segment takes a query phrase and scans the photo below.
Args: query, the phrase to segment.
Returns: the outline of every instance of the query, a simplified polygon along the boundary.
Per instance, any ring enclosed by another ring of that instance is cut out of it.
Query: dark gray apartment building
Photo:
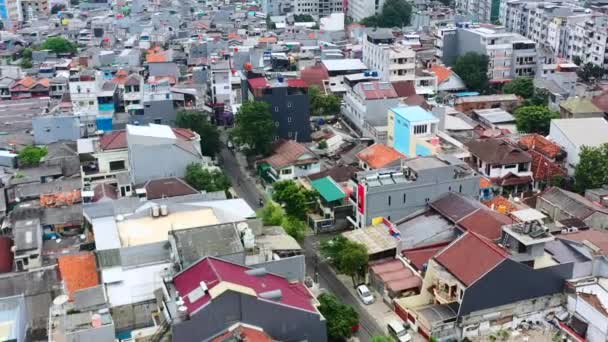
[[[242,85],[243,93],[243,99],[251,101],[264,101],[269,104],[273,119],[275,121],[276,131],[275,140],[284,139],[295,140],[299,142],[309,142],[311,133],[310,120],[310,107],[307,83],[300,79],[284,79],[281,77],[272,80],[268,80],[263,77],[253,77],[247,79],[246,85]]]
[[[373,218],[385,218],[392,222],[396,222],[426,207],[428,203],[434,200],[446,192],[457,192],[475,198],[479,198],[479,174],[462,161],[452,157],[440,155],[413,158],[403,161],[400,167],[361,172],[357,173],[354,180],[356,184],[349,200],[354,204],[354,214],[349,219],[354,226],[361,228],[372,224]]]

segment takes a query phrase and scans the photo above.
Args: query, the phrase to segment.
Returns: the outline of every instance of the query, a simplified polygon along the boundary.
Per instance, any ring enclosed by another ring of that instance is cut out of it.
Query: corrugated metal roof
[[[312,181],[311,184],[314,189],[318,191],[322,198],[327,202],[331,202],[340,200],[344,199],[346,195],[342,190],[341,187],[336,184],[331,177],[328,176],[323,178]]]

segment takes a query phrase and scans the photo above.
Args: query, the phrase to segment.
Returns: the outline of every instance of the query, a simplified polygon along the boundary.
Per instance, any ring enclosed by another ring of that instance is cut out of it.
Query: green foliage
[[[327,329],[329,341],[343,341],[352,336],[353,333],[352,328],[358,324],[358,314],[352,307],[342,304],[335,295],[324,293],[318,297],[319,304],[321,305],[317,308],[326,319],[327,323]]]
[[[482,93],[486,93],[489,91],[488,80],[488,65],[489,61],[488,56],[479,54],[472,52],[470,52],[458,58],[454,66],[453,70],[463,81],[469,90]]]
[[[409,26],[412,12],[412,5],[405,0],[386,0],[380,14],[371,16],[363,19],[360,24],[370,27],[375,27],[388,28]]]
[[[335,95],[331,94],[322,94],[317,86],[311,86],[309,89],[309,94],[311,110],[311,115],[315,116],[336,115],[340,113],[341,107],[341,102],[340,98]]]
[[[508,83],[503,86],[503,92],[506,94],[514,94],[521,97],[525,99],[531,98],[534,94],[534,88],[533,79],[529,77],[519,77]]]
[[[297,22],[315,22],[314,18],[311,15],[307,14],[295,14],[294,17],[294,21]]]
[[[222,171],[218,170],[211,171],[204,169],[198,164],[193,163],[187,166],[185,180],[191,186],[200,191],[214,192],[215,191],[226,191],[230,186],[230,182],[227,176]]]
[[[20,65],[21,68],[26,69],[32,68],[33,64],[32,65],[31,59],[22,58]]]
[[[317,198],[319,194],[315,191],[310,191],[290,180],[280,181],[273,184],[273,200],[283,205],[284,208],[287,215],[300,219],[304,219],[308,210]]]
[[[267,201],[264,206],[264,207],[260,209],[258,213],[258,217],[261,217],[262,221],[265,226],[278,226],[282,224],[285,215],[285,211],[281,207],[281,206],[271,201]]]
[[[393,340],[392,338],[387,336],[377,335],[372,338],[372,342],[393,342]]]
[[[267,29],[274,30],[272,29],[276,29],[276,26],[274,22],[272,22],[270,14],[267,14],[266,21]]]
[[[49,50],[56,53],[75,53],[77,50],[77,45],[74,43],[62,37],[52,37],[45,40],[41,47],[41,48],[45,50]]]
[[[595,147],[583,146],[579,155],[579,162],[575,169],[575,188],[581,193],[588,189],[598,188],[608,183],[608,143]]]
[[[578,69],[577,74],[582,81],[585,82],[595,81],[599,81],[606,72],[601,66],[596,65],[592,63],[587,63]]]
[[[523,106],[518,108],[514,112],[518,131],[528,133],[537,133],[543,135],[547,135],[549,132],[551,118],[552,119],[559,117],[559,113],[551,111],[547,106]]]
[[[26,48],[21,51],[22,58],[29,59],[31,60],[32,56],[32,49],[30,48]]]
[[[582,60],[581,57],[577,56],[573,56],[572,61],[572,62],[578,66],[580,66],[582,64]]]
[[[549,98],[549,94],[545,89],[541,89],[535,88],[533,95],[529,98],[525,100],[524,99],[523,106],[548,106]]]
[[[328,145],[326,140],[321,140],[318,144],[318,148],[321,149],[327,149]]]
[[[281,224],[287,234],[294,238],[297,242],[303,242],[306,236],[306,233],[308,229],[306,222],[297,218],[290,216],[285,216]]]
[[[236,116],[236,120],[235,127],[232,133],[236,143],[240,145],[247,145],[249,154],[267,154],[270,150],[270,146],[275,134],[275,127],[269,107],[266,102],[258,101],[246,101],[240,108]]]
[[[341,273],[351,276],[354,285],[355,283],[355,277],[364,275],[369,260],[366,247],[361,244],[353,242],[340,235],[335,238],[323,241],[320,246],[320,253],[331,262],[334,267]]]
[[[56,4],[52,6],[51,10],[51,14],[56,14],[61,11],[64,11],[66,9],[65,4]]]
[[[20,151],[18,155],[20,164],[22,166],[34,166],[39,164],[43,157],[47,155],[48,151],[46,147],[38,147],[31,145],[27,146]]]
[[[176,121],[176,127],[187,128],[197,133],[201,138],[201,151],[203,155],[214,157],[218,152],[219,154],[221,144],[220,139],[220,134],[216,126],[210,123],[207,115],[201,112],[184,110],[180,110],[177,114]]]

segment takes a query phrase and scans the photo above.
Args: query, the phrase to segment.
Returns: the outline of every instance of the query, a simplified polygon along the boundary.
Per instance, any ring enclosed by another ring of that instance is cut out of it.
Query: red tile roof
[[[70,298],[73,298],[74,292],[84,289],[99,285],[99,279],[95,257],[93,253],[87,252],[78,254],[59,256],[58,261],[59,271],[67,289]]]
[[[467,232],[451,244],[436,256],[435,260],[465,285],[470,286],[484,275],[506,259],[508,255],[506,251],[493,244],[491,241],[475,233]]]
[[[195,137],[195,133],[189,129],[185,128],[174,128],[172,129],[177,138],[187,141],[192,139]]]
[[[273,342],[274,340],[267,334],[263,330],[259,329],[260,330],[250,327],[241,325],[230,331],[227,331],[223,334],[211,340],[211,342],[232,342],[236,341],[255,342]]]
[[[560,146],[553,142],[547,139],[543,136],[538,134],[529,134],[531,135],[526,135],[520,138],[519,143],[520,147],[529,150],[533,150],[541,153],[546,156],[553,159],[558,156],[561,151]]]
[[[481,202],[491,209],[493,205],[493,207],[495,211],[499,211],[500,206],[504,206],[505,210],[505,213],[508,214],[513,211],[519,210],[521,208],[519,208],[505,197],[499,195],[488,201]]]
[[[507,216],[484,207],[458,221],[458,226],[468,231],[474,232],[491,240],[499,240],[502,234],[502,226],[508,224],[512,224],[513,220]]]
[[[539,181],[549,180],[554,177],[561,176],[565,177],[567,174],[565,170],[561,166],[550,160],[542,154],[538,152],[531,150],[527,152],[532,156],[532,161],[531,166],[534,180]]]
[[[434,72],[437,77],[438,84],[440,84],[444,82],[449,79],[449,78],[452,74],[452,70],[444,66],[438,65],[434,65],[430,68],[432,72]]]
[[[266,88],[270,86],[270,85],[264,77],[259,77],[255,78],[252,78],[248,80],[249,86],[253,89],[257,89]]]
[[[119,130],[117,131],[113,131],[108,133],[101,136],[99,141],[100,143],[100,148],[103,150],[110,150],[123,149],[127,148],[126,131],[124,130]]]
[[[492,182],[488,179],[484,177],[480,177],[480,189],[488,188],[492,186]]]
[[[189,313],[191,314],[213,300],[209,292],[221,284],[228,286],[236,285],[259,298],[261,293],[277,290],[281,291],[281,299],[276,301],[263,299],[262,300],[311,312],[318,313],[312,302],[314,298],[302,283],[291,283],[286,279],[277,275],[268,273],[264,275],[252,275],[246,273],[251,268],[212,257],[206,257],[175,276],[172,281],[176,289],[182,296]],[[209,291],[200,298],[191,302],[188,295],[194,290],[200,287],[201,282],[205,283]],[[222,294],[214,293],[214,297]]]
[[[183,180],[180,178],[174,177],[172,178],[168,178],[153,180],[146,182],[144,186],[146,190],[146,197],[149,199],[153,199],[166,198],[180,196],[190,195],[199,193],[198,191],[189,185]]]
[[[399,98],[406,98],[411,96],[416,95],[416,93],[414,81],[397,81],[399,82],[394,82],[392,83],[393,87],[397,94]]]
[[[591,243],[599,248],[598,254],[604,255],[608,255],[608,231],[603,231],[591,229],[587,230],[579,231],[574,233],[570,233],[557,235],[557,239],[558,238],[566,240],[576,241],[580,242],[587,241]]]
[[[306,82],[310,86],[317,86],[323,89],[323,81],[329,79],[329,75],[326,69],[319,65],[317,65],[301,70],[300,74],[300,78]]]
[[[273,155],[263,160],[277,170],[291,165],[304,164],[310,163],[319,159],[304,145],[292,140],[282,140],[276,146]],[[311,157],[302,159],[301,158],[307,154]]]
[[[422,284],[422,279],[408,268],[399,260],[391,260],[382,262],[375,264],[370,267],[372,271],[391,291],[396,292],[420,288]]]
[[[97,202],[101,200],[106,198],[114,200],[118,198],[118,193],[116,188],[114,185],[107,183],[103,183],[95,186],[93,189],[94,194],[92,198],[92,202]]]
[[[377,143],[370,146],[359,152],[356,156],[365,163],[372,169],[377,169],[382,168],[388,165],[401,159],[406,157],[406,156],[394,149],[383,144]]]
[[[307,88],[308,86],[307,82],[301,79],[289,79],[288,78],[287,83],[289,87],[298,88]]]
[[[424,97],[420,95],[412,95],[408,97],[402,101],[409,106],[419,106],[426,110],[431,110],[432,106],[428,103]]]
[[[394,88],[391,83],[387,82],[379,82],[370,82],[360,83],[356,86],[362,91],[364,98],[368,100],[380,99],[393,98],[397,98],[398,96]]]
[[[449,242],[443,242],[441,243],[434,244],[403,250],[402,253],[403,257],[409,260],[417,270],[422,271],[429,260],[435,256],[435,255],[449,244]]]

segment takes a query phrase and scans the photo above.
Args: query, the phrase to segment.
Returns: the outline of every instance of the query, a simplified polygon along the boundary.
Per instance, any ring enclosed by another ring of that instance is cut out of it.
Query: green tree
[[[46,147],[38,147],[31,145],[24,147],[18,154],[20,166],[35,166],[39,164],[43,157],[47,155],[48,151]]]
[[[294,21],[297,22],[315,22],[314,18],[311,15],[307,14],[295,14],[294,17]]]
[[[65,9],[65,5],[63,4],[56,4],[52,6],[51,10],[51,14],[56,14],[61,11],[64,11]]]
[[[21,68],[26,69],[32,68],[33,64],[32,65],[31,59],[22,58],[20,65]]]
[[[577,74],[582,81],[585,82],[595,81],[599,81],[605,73],[605,70],[601,67],[592,63],[587,63],[578,69]]]
[[[258,213],[258,217],[261,217],[262,221],[265,226],[279,226],[282,224],[285,213],[281,206],[272,201],[267,201],[264,206],[264,207],[260,209]]]
[[[551,111],[547,106],[523,106],[516,109],[514,113],[516,120],[516,124],[518,131],[528,133],[537,133],[543,135],[549,134],[550,120],[559,117],[559,113]]]
[[[319,305],[318,309],[325,318],[327,323],[327,329],[329,341],[343,341],[352,336],[353,332],[352,328],[358,324],[358,313],[351,307],[339,302],[338,298],[333,294],[323,293],[318,297]]]
[[[360,24],[370,27],[377,27],[388,28],[409,26],[412,12],[412,5],[405,0],[386,0],[380,13],[380,14],[371,16],[363,19]]]
[[[41,47],[41,48],[45,50],[49,50],[56,53],[75,53],[77,50],[77,45],[63,37],[52,37],[45,40]]]
[[[394,340],[390,337],[382,335],[377,335],[372,338],[372,342],[393,342]]]
[[[541,89],[535,88],[533,95],[529,98],[525,100],[524,99],[523,106],[548,106],[549,98],[549,94],[546,89]]]
[[[321,149],[327,149],[328,145],[326,140],[321,140],[318,144],[318,148]]]
[[[273,184],[273,200],[283,205],[284,208],[287,215],[300,219],[304,219],[308,210],[317,198],[318,194],[314,191],[308,190],[298,185],[294,182],[290,180],[280,181]]]
[[[533,79],[529,77],[519,77],[508,83],[503,86],[503,92],[507,94],[514,94],[521,97],[525,99],[531,98],[534,94],[534,88]]]
[[[340,98],[335,95],[331,94],[322,94],[320,90],[317,86],[311,86],[309,89],[309,94],[311,110],[311,115],[315,116],[336,115],[340,113],[341,107],[341,102]]]
[[[608,184],[608,143],[595,147],[583,146],[579,155],[579,162],[576,166],[574,180],[575,178],[575,186],[576,190],[582,193],[588,189],[598,188],[604,185]]]
[[[262,101],[249,101],[242,104],[236,116],[236,120],[235,127],[232,133],[236,143],[240,145],[247,145],[249,154],[267,154],[270,150],[271,143],[275,134],[275,125],[268,104]]]
[[[486,93],[489,91],[488,80],[488,65],[489,61],[488,56],[471,52],[459,57],[456,61],[453,70],[463,81],[469,90],[476,91],[482,93]]]
[[[31,61],[32,55],[32,51],[34,51],[30,48],[27,48],[23,49],[21,54],[22,58],[30,59]]]
[[[361,244],[353,242],[340,235],[334,238],[327,240],[321,242],[320,249],[321,255],[328,259],[333,266],[337,269],[339,273],[350,275],[354,285],[356,285],[356,278],[365,274],[368,262],[368,255],[366,247]]]
[[[581,57],[577,56],[573,56],[572,61],[572,62],[578,66],[580,66],[582,64],[582,60]]]
[[[292,216],[285,216],[281,224],[287,234],[294,238],[294,239],[300,243],[304,241],[308,228],[305,221],[299,219]]]
[[[180,110],[177,114],[176,119],[176,127],[187,128],[197,133],[201,138],[201,151],[203,155],[212,157],[219,153],[221,145],[220,134],[216,126],[210,122],[207,115],[201,112],[184,110]]]
[[[187,166],[185,179],[187,183],[196,189],[202,191],[210,192],[221,191],[226,191],[230,186],[230,182],[227,176],[222,171],[218,170],[211,171],[204,169],[197,163],[193,163]]]

